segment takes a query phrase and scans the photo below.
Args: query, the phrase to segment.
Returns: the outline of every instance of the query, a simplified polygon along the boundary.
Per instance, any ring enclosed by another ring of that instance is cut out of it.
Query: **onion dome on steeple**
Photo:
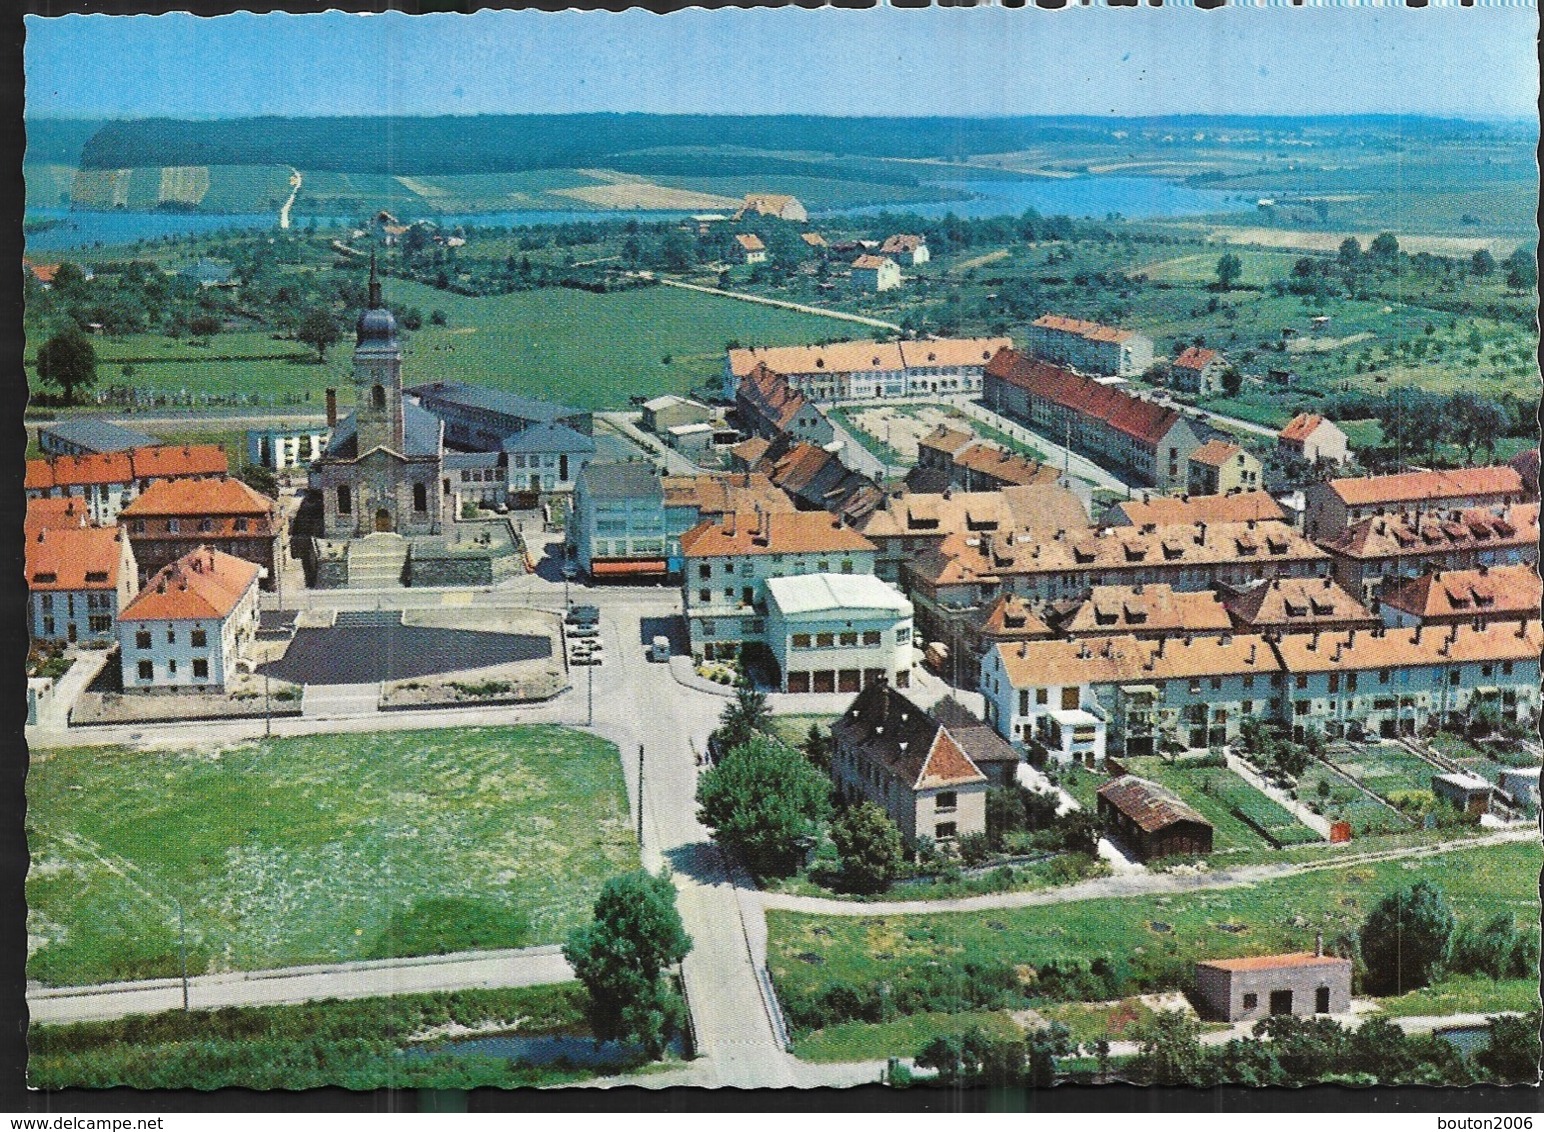
[[[383,306],[381,287],[377,277],[375,257],[372,252],[367,309],[361,312],[356,327],[357,342],[359,346],[374,344],[396,347],[397,327],[393,314]]]

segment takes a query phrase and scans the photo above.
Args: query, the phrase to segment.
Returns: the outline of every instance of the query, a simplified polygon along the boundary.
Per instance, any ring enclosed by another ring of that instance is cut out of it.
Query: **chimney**
[[[1315,629],[1312,633],[1308,648],[1311,652],[1317,650],[1319,639],[1319,630]]]
[[[1161,658],[1165,653],[1166,637],[1161,637],[1158,639],[1156,651],[1154,655]]]
[[[1349,628],[1345,644],[1348,648],[1354,646],[1356,637],[1356,632],[1355,628]]]
[[[736,534],[737,528],[737,517],[735,512],[731,510],[725,514],[722,525],[724,534],[732,537]]]
[[[1412,639],[1412,644],[1420,644],[1422,632],[1422,625],[1417,622]]]
[[[337,389],[328,387],[325,394],[326,404],[326,421],[329,429],[335,428],[338,422]]]
[[[1323,957],[1324,953],[1324,938],[1322,930],[1316,933],[1315,949],[1314,953],[1316,957]]]
[[[1248,664],[1252,665],[1256,663],[1257,649],[1257,643],[1252,642],[1250,645],[1247,662]]]

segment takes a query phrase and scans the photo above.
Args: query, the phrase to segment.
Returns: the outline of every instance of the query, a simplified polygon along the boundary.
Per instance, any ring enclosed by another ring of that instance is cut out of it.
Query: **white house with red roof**
[[[118,630],[124,691],[183,689],[221,691],[235,671],[236,663],[254,639],[258,624],[258,592],[260,569],[256,564],[206,547],[200,547],[159,571],[119,615]]]
[[[865,254],[860,256],[852,263],[850,276],[853,287],[858,290],[877,293],[898,288],[902,285],[900,266],[890,257]]]
[[[886,239],[879,248],[881,255],[893,258],[900,262],[906,262],[913,266],[918,266],[930,262],[930,251],[927,245],[925,236],[910,234],[894,234]]]
[[[25,565],[29,594],[29,630],[34,640],[65,643],[114,641],[118,612],[133,596],[137,572],[130,543],[119,528],[85,526],[76,500],[37,500],[29,504],[25,526]]]
[[[1297,455],[1312,465],[1322,462],[1345,463],[1350,457],[1350,453],[1347,434],[1336,425],[1321,415],[1304,412],[1294,417],[1278,434],[1278,448]]]
[[[1191,345],[1169,364],[1168,371],[1170,386],[1179,391],[1201,396],[1222,392],[1222,376],[1228,367],[1226,359],[1217,351]]]
[[[1087,373],[1126,377],[1141,376],[1154,362],[1154,347],[1150,338],[1133,331],[1060,315],[1046,313],[1030,325],[1026,338],[1026,349],[1035,356],[1051,362],[1072,367]]]

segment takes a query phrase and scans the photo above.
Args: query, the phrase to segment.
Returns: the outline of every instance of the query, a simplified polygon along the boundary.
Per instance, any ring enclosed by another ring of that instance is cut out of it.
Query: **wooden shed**
[[[1128,774],[1108,782],[1098,790],[1098,812],[1105,829],[1143,861],[1166,856],[1210,854],[1213,847],[1213,827],[1206,819],[1171,792],[1153,782]]]

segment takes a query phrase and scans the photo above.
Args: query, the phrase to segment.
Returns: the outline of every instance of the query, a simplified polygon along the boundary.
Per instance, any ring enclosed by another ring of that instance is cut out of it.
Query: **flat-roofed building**
[[[670,542],[667,531],[664,494],[660,476],[653,464],[635,461],[619,463],[590,462],[580,470],[574,495],[574,509],[569,536],[581,567],[593,579],[661,579],[669,575]]]
[[[258,429],[250,429],[246,431],[247,461],[251,465],[264,467],[277,472],[305,468],[323,457],[332,431],[325,426],[272,426]]]
[[[74,418],[38,426],[38,445],[44,456],[80,456],[123,451],[139,447],[149,447],[159,443],[156,438],[99,418]]]
[[[1321,949],[1311,953],[1291,953],[1204,961],[1196,964],[1196,988],[1206,1019],[1232,1023],[1256,1020],[1278,1015],[1305,1016],[1347,1014],[1351,1008],[1352,960],[1324,955]]]
[[[853,692],[886,678],[899,688],[909,687],[913,662],[912,605],[898,589],[872,575],[812,574],[768,578],[765,583],[767,612],[765,641],[777,663],[783,692]]]

